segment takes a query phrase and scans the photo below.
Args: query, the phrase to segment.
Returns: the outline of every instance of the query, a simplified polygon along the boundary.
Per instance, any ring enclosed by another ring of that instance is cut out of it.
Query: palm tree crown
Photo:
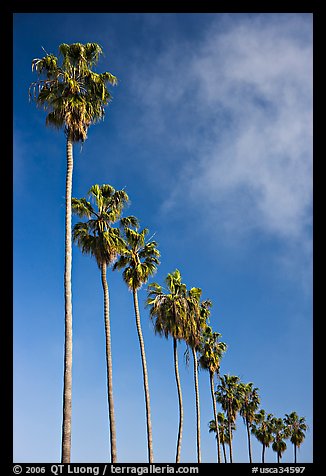
[[[119,258],[112,269],[124,269],[123,274],[123,278],[125,282],[130,290],[137,290],[141,288],[143,284],[147,282],[148,278],[155,273],[159,264],[159,258],[160,254],[156,247],[157,247],[157,243],[153,241],[146,242],[146,236],[149,231],[145,227],[142,231],[138,232],[138,226],[131,224],[135,229],[128,226],[124,226],[125,244]]]
[[[285,418],[283,420],[289,431],[290,439],[291,442],[294,446],[294,461],[296,464],[296,451],[300,446],[303,442],[305,438],[305,432],[308,428],[305,422],[305,417],[299,417],[295,411],[289,414],[285,414]]]
[[[277,454],[277,462],[279,463],[281,459],[283,454],[287,447],[286,443],[284,440],[288,438],[290,434],[289,428],[284,424],[283,418],[272,418],[272,431],[274,435],[274,440],[272,444],[272,448]]]
[[[187,316],[184,322],[184,339],[187,345],[196,352],[198,350],[202,340],[202,333],[206,325],[206,321],[209,315],[209,311],[208,310],[212,303],[208,300],[201,302],[200,299],[202,294],[202,290],[197,287],[192,287],[187,293]]]
[[[246,384],[241,382],[240,384],[241,402],[240,414],[244,420],[249,422],[251,424],[255,419],[255,415],[260,403],[260,400],[257,387],[253,387],[252,381]]]
[[[108,265],[112,263],[117,256],[118,252],[122,250],[124,243],[118,228],[114,228],[111,226],[120,219],[120,226],[127,222],[137,225],[137,219],[133,216],[121,218],[123,207],[128,203],[129,199],[127,193],[123,190],[116,190],[110,185],[105,184],[101,185],[96,184],[90,188],[88,195],[96,205],[95,209],[91,202],[84,198],[78,199],[72,197],[72,208],[75,214],[81,218],[88,218],[87,222],[80,222],[75,225],[73,229],[73,239],[79,246],[82,252],[94,256],[100,269],[104,261]]]
[[[101,46],[95,43],[75,43],[69,45],[64,43],[59,46],[59,52],[62,59],[61,66],[57,57],[52,54],[47,54],[42,58],[33,59],[32,68],[38,75],[38,80],[32,83],[30,89],[30,96],[35,100],[37,105],[44,108],[48,113],[45,124],[60,128],[64,127],[67,136],[73,142],[86,141],[88,127],[104,117],[104,108],[111,99],[111,95],[107,88],[108,82],[112,85],[117,84],[117,78],[109,72],[97,73],[91,70],[97,63],[102,52]]]
[[[273,441],[273,413],[266,414],[265,410],[261,409],[255,416],[255,418],[253,422],[251,431],[257,439],[262,445],[262,463],[264,463],[265,448],[270,446]]]
[[[148,294],[147,305],[150,306],[150,316],[154,323],[154,328],[155,332],[168,338],[169,335],[178,340],[184,339],[184,323],[187,317],[187,294],[186,285],[181,282],[181,276],[180,272],[177,268],[173,273],[168,274],[165,281],[167,288],[166,292],[158,283],[151,283],[148,287]]]
[[[217,388],[216,394],[217,400],[222,406],[223,410],[227,412],[228,418],[231,422],[235,422],[237,414],[241,407],[241,402],[240,398],[239,389],[240,380],[238,376],[229,375],[225,375],[220,377],[220,383]]]
[[[200,354],[199,363],[201,368],[207,370],[213,374],[218,373],[220,366],[221,360],[223,355],[227,349],[227,345],[223,342],[220,342],[219,339],[222,335],[217,332],[213,332],[212,328],[207,325],[203,332],[202,337],[202,341],[200,345]]]

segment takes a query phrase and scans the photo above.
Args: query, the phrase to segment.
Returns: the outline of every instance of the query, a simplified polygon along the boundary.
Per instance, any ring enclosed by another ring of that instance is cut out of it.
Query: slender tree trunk
[[[213,407],[214,417],[216,428],[216,433],[217,449],[218,463],[221,463],[220,441],[219,427],[218,422],[216,406],[216,403],[214,391],[214,373],[210,371],[209,373],[210,377],[210,385],[212,400]]]
[[[294,443],[294,462],[296,465],[297,461],[297,447]]]
[[[101,277],[104,296],[104,318],[105,326],[106,348],[107,379],[108,404],[109,416],[110,437],[111,459],[112,464],[117,462],[116,437],[115,419],[114,410],[113,390],[112,373],[112,364],[111,341],[110,321],[109,306],[109,293],[107,281],[106,276],[107,266],[104,261],[101,266]]]
[[[66,150],[67,165],[66,174],[66,195],[65,199],[66,203],[65,212],[65,258],[64,281],[65,322],[64,364],[63,408],[62,437],[61,463],[69,463],[71,456],[71,430],[72,408],[72,298],[71,279],[72,257],[71,217],[72,173],[73,175],[73,143],[67,135]]]
[[[264,463],[265,448],[265,446],[263,443],[262,448],[262,463]]]
[[[197,463],[201,463],[201,451],[200,430],[200,406],[199,397],[198,376],[198,365],[197,360],[196,351],[193,347],[192,349],[194,364],[194,379],[195,387],[196,403],[196,407],[197,429]]]
[[[248,444],[249,458],[249,462],[252,463],[252,455],[251,446],[250,429],[249,423],[246,417],[246,426],[247,430]]]
[[[232,427],[231,422],[230,401],[228,404],[228,420],[229,436],[230,440],[229,447],[230,459],[230,463],[233,463],[233,457],[232,440]]]
[[[145,398],[146,408],[147,433],[148,449],[148,455],[149,463],[153,463],[154,461],[153,455],[152,438],[151,411],[150,410],[150,397],[149,392],[148,379],[146,359],[145,350],[142,332],[141,325],[139,309],[137,292],[134,288],[133,292],[134,306],[137,329],[140,347],[143,373],[143,378]]]
[[[227,459],[225,445],[224,441],[222,441],[222,445],[224,457],[224,462],[227,463]]]
[[[175,376],[177,387],[178,394],[179,410],[179,422],[178,435],[177,444],[176,459],[176,463],[180,463],[181,443],[182,439],[183,421],[183,409],[182,394],[179,373],[178,362],[177,343],[177,339],[173,338],[174,360],[174,364]]]

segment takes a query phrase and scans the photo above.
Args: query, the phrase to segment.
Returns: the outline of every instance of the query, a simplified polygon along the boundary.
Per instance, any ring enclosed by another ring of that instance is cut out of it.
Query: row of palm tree
[[[109,296],[106,275],[107,266],[113,265],[113,269],[123,269],[123,279],[133,294],[137,330],[141,354],[146,410],[148,454],[148,461],[153,463],[152,433],[149,390],[144,340],[142,334],[137,291],[156,270],[159,260],[159,252],[156,247],[156,241],[145,241],[148,230],[138,231],[138,220],[133,216],[122,218],[121,214],[124,206],[128,201],[128,196],[125,191],[116,191],[111,185],[93,185],[87,194],[91,200],[72,198],[72,209],[79,218],[87,218],[87,222],[78,222],[73,229],[73,238],[83,253],[88,253],[95,257],[101,273],[104,296],[104,313],[106,336],[107,379],[109,411],[111,454],[111,462],[117,462],[112,379],[112,364],[109,311]],[[180,460],[182,429],[182,399],[177,358],[177,340],[183,339],[192,351],[194,366],[194,376],[196,400],[197,430],[197,461],[201,463],[200,436],[200,413],[197,352],[204,345],[200,362],[201,366],[210,370],[211,387],[213,396],[213,383],[214,373],[219,365],[219,357],[226,348],[225,344],[217,342],[219,334],[213,332],[207,324],[211,304],[209,300],[200,302],[201,288],[192,288],[188,291],[182,282],[180,272],[177,270],[166,278],[168,292],[164,292],[160,285],[153,283],[148,287],[148,297],[147,304],[150,308],[150,315],[154,322],[155,331],[166,336],[172,335],[174,339],[174,352],[175,368],[179,398],[180,417],[176,461]],[[216,413],[215,400],[212,396],[214,408]],[[112,226],[119,221],[118,227]],[[218,355],[213,353],[218,349]],[[95,203],[95,209],[91,202]]]
[[[197,450],[197,462],[201,463],[200,412],[198,377],[198,367],[209,371],[211,393],[217,444],[217,460],[221,462],[219,421],[215,402],[220,403],[227,416],[224,421],[228,423],[230,462],[233,462],[232,445],[232,433],[235,428],[236,417],[239,412],[246,426],[248,440],[249,462],[252,463],[250,431],[259,438],[261,425],[263,421],[264,411],[256,413],[260,403],[258,389],[251,383],[244,384],[237,376],[219,375],[221,359],[227,348],[226,343],[218,341],[222,334],[215,332],[208,324],[212,302],[208,299],[201,301],[202,289],[193,287],[189,291],[183,282],[179,269],[167,275],[165,289],[155,282],[148,285],[148,297],[146,303],[150,310],[150,317],[153,322],[155,333],[167,337],[172,337],[175,374],[179,404],[179,425],[176,449],[176,463],[180,462],[183,419],[182,395],[178,364],[177,342],[182,340],[192,350],[196,404]],[[72,210],[81,218],[87,218],[86,222],[77,223],[73,229],[73,238],[83,253],[89,253],[95,257],[101,272],[104,295],[104,308],[107,349],[106,353],[107,363],[111,452],[111,461],[116,462],[116,442],[113,403],[112,378],[112,360],[110,338],[109,302],[106,275],[107,266],[113,265],[113,270],[123,269],[123,279],[133,294],[137,330],[141,354],[146,410],[148,461],[153,463],[153,448],[149,390],[145,349],[142,333],[137,292],[150,276],[154,274],[159,263],[159,252],[154,241],[146,241],[147,229],[138,232],[139,224],[135,216],[121,217],[123,208],[128,202],[129,198],[125,191],[117,191],[110,185],[94,185],[87,194],[95,202],[96,208],[86,198],[72,199]],[[279,462],[286,447],[284,438],[290,436],[290,426],[284,427],[282,419],[272,418],[270,429],[274,449],[277,453]],[[221,381],[214,392],[214,378],[216,374]],[[263,463],[265,445],[263,439]],[[113,227],[116,222],[119,227]]]
[[[220,377],[220,383],[217,387],[216,396],[217,400],[221,405],[226,415],[226,419],[223,421],[228,423],[229,446],[230,456],[230,462],[233,463],[232,438],[232,433],[235,428],[235,423],[238,412],[240,413],[246,426],[248,442],[249,462],[252,463],[252,455],[250,433],[251,427],[255,418],[255,411],[259,408],[260,400],[258,393],[258,388],[254,387],[252,381],[246,384],[240,381],[239,377],[231,375],[225,375]]]
[[[71,458],[72,372],[72,295],[71,291],[72,239],[80,247],[81,251],[94,257],[100,270],[103,291],[106,346],[108,413],[111,455],[111,463],[117,462],[116,435],[113,390],[109,294],[107,270],[111,265],[114,270],[123,270],[123,278],[128,288],[132,292],[136,326],[141,356],[146,413],[148,457],[150,463],[154,462],[150,400],[146,358],[138,298],[138,291],[156,271],[160,255],[155,241],[147,238],[148,229],[139,230],[139,222],[135,216],[122,217],[123,209],[130,199],[124,190],[116,190],[110,185],[95,185],[90,188],[87,198],[72,198],[73,144],[86,141],[89,126],[104,118],[105,108],[112,98],[107,85],[117,85],[117,78],[109,72],[97,73],[93,70],[102,54],[102,48],[96,43],[76,43],[59,45],[59,58],[46,52],[45,56],[32,60],[32,68],[38,75],[37,80],[31,84],[29,91],[30,97],[47,112],[46,125],[65,130],[67,157],[65,207],[65,257],[64,272],[65,328],[62,439],[61,463],[69,463]],[[178,344],[181,340],[186,343],[188,359],[191,351],[193,362],[197,431],[197,462],[201,463],[200,408],[198,377],[198,367],[208,370],[217,443],[218,462],[221,461],[220,444],[224,448],[224,430],[216,408],[216,398],[226,412],[229,436],[230,458],[232,463],[232,437],[237,409],[230,395],[230,382],[225,377],[219,377],[220,360],[226,349],[226,344],[219,341],[220,335],[209,326],[209,317],[212,304],[211,300],[201,300],[202,289],[194,287],[188,289],[182,281],[180,272],[176,270],[165,279],[166,289],[153,282],[148,287],[147,303],[156,334],[172,338],[174,366],[179,408],[179,421],[175,461],[180,462],[183,424],[182,392],[178,364]],[[248,429],[254,430],[254,421],[250,419],[250,403],[241,410]],[[72,227],[72,212],[85,221],[79,222]],[[215,393],[214,380],[217,376],[221,380]],[[282,433],[279,429],[279,440],[282,441]]]
[[[220,412],[217,416],[217,425],[215,419],[209,422],[209,432],[216,432],[216,438],[219,438],[222,444],[224,455],[224,461],[227,462],[225,448],[226,443],[229,447],[229,461],[233,463],[232,441],[233,437],[233,433],[236,428],[236,420],[238,413],[242,416],[247,431],[249,462],[252,463],[251,434],[253,434],[262,445],[262,463],[265,463],[265,449],[272,444],[272,448],[277,454],[277,462],[279,463],[284,452],[287,448],[285,440],[289,438],[294,447],[294,462],[297,463],[297,450],[303,442],[305,438],[305,432],[308,428],[304,417],[299,417],[296,412],[286,414],[283,419],[275,417],[272,413],[266,414],[264,409],[258,410],[260,403],[260,398],[258,392],[258,388],[254,387],[252,382],[246,383],[241,382],[238,376],[228,375],[220,376],[220,382],[215,393],[217,401],[220,403],[224,412]]]
[[[252,432],[263,446],[262,453],[262,462],[264,462],[265,449],[269,447],[272,443],[272,448],[277,454],[277,462],[279,463],[282,457],[282,455],[287,448],[285,440],[290,439],[294,449],[294,463],[297,463],[297,450],[301,445],[305,438],[305,432],[308,428],[304,417],[299,417],[297,413],[293,411],[289,414],[285,414],[284,418],[278,418],[273,416],[273,414],[266,414],[265,410],[261,410],[255,417],[252,428]]]

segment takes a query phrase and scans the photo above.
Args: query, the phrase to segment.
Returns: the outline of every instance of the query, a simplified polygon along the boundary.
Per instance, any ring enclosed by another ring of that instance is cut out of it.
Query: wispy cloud
[[[179,172],[177,176],[172,175],[171,186],[164,207],[171,212],[185,206],[184,200],[179,200],[185,193],[190,207],[200,203],[201,210],[226,231],[238,230],[244,233],[257,230],[287,239],[299,239],[311,223],[312,177],[312,64],[311,15],[278,15],[268,14],[251,17],[242,15],[219,17],[199,42],[180,43],[167,40],[165,47],[146,67],[146,76],[142,77],[143,105],[146,109],[143,120],[151,138],[164,139],[166,148],[172,153],[169,168],[177,158],[174,167]]]

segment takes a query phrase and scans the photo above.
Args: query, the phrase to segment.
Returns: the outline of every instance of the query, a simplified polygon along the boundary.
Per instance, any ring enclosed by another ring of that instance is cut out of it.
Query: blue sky
[[[124,187],[131,200],[127,213],[136,215],[158,242],[162,261],[154,280],[162,284],[167,274],[178,268],[186,285],[199,287],[212,302],[211,325],[229,346],[221,365],[221,372],[237,375],[245,382],[252,382],[260,389],[261,407],[279,417],[294,411],[306,417],[309,430],[298,454],[298,462],[312,462],[312,14],[245,14],[183,13],[57,14],[16,13],[14,17],[14,446],[15,462],[56,462],[60,460],[64,321],[63,282],[64,242],[65,134],[45,127],[45,114],[28,101],[28,87],[35,78],[31,70],[31,61],[47,52],[57,54],[60,43],[98,42],[105,50],[97,71],[109,71],[120,79],[103,122],[90,127],[87,142],[74,148],[73,196],[82,198],[94,183],[108,183],[119,189]],[[73,399],[72,462],[105,462],[109,460],[103,307],[100,273],[94,261],[73,247]],[[119,462],[145,462],[147,457],[145,415],[141,367],[131,296],[118,272],[109,271],[114,391]],[[148,366],[152,413],[154,454],[155,462],[174,462],[178,410],[173,368],[172,342],[155,336],[145,304],[146,287],[139,294]],[[196,462],[196,431],[194,391],[191,362],[188,368],[183,361],[184,345],[179,350],[185,417],[181,462]],[[202,434],[202,461],[216,462],[216,444],[207,427],[212,415],[208,374],[199,372]],[[233,446],[235,463],[248,461],[245,428],[239,416]],[[253,437],[253,459],[260,462],[261,446]],[[293,451],[290,441],[282,461],[292,463]],[[276,454],[267,449],[266,462],[276,462]]]

